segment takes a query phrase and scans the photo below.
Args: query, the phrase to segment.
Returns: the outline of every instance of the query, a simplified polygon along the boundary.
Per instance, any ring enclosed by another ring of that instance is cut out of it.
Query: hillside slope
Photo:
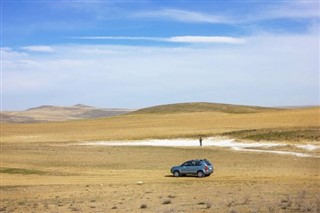
[[[2,142],[60,142],[110,140],[133,140],[151,138],[189,138],[202,136],[207,137],[222,135],[230,135],[231,137],[253,139],[276,140],[280,139],[298,141],[320,140],[320,119],[319,121],[320,108],[307,108],[303,109],[279,110],[264,111],[257,113],[232,113],[210,112],[196,112],[161,114],[130,114],[100,119],[87,119],[64,122],[34,123],[25,124],[17,123],[12,123],[2,124]]]
[[[130,114],[159,114],[176,113],[199,112],[214,112],[235,113],[252,113],[266,111],[273,111],[278,110],[280,109],[263,107],[253,106],[236,105],[228,104],[214,103],[202,102],[195,102],[193,103],[182,103],[162,105],[152,107],[144,108],[133,112]]]
[[[107,109],[97,108],[84,105],[78,104],[73,106],[69,107],[54,106],[46,105],[29,109],[24,111],[9,111],[1,113],[1,121],[7,123],[28,123],[43,122],[60,121],[64,121],[82,119],[100,118],[105,117],[109,117],[118,115],[125,114],[132,111],[127,109]]]

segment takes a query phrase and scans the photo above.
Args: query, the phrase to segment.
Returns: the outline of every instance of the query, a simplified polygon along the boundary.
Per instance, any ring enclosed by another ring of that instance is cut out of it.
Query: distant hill
[[[128,109],[109,109],[97,108],[90,106],[79,104],[68,107],[45,105],[33,108],[28,109],[24,111],[7,111],[0,113],[1,117],[1,121],[7,123],[28,123],[43,122],[60,121],[64,121],[82,119],[98,118],[115,116],[128,113],[132,111]]]
[[[195,102],[193,103],[182,103],[163,105],[145,108],[129,113],[132,114],[160,114],[175,113],[198,112],[209,112],[216,111],[214,112],[235,113],[252,113],[264,111],[276,110],[280,110],[282,109],[274,108],[263,107],[253,106],[236,105],[228,104],[214,103],[200,102]]]
[[[216,112],[240,114],[243,113],[252,113],[269,111],[286,110],[290,109],[290,107],[282,108],[276,108],[253,106],[238,105],[217,103],[199,102],[194,102],[190,103],[181,103],[162,105],[145,108],[137,110],[111,108],[105,109],[81,104],[77,104],[72,106],[59,106],[45,105],[28,109],[24,111],[5,111],[0,113],[2,123],[36,123],[41,122],[64,121],[84,119],[102,118],[126,114],[132,115],[137,114],[168,114],[181,113],[204,112]]]
[[[94,108],[94,107],[86,105],[81,104],[77,104],[72,107],[85,108]]]
[[[90,106],[81,104],[77,104],[69,107],[56,106],[48,105],[44,105],[28,109],[26,111],[43,110],[59,110],[63,109],[67,110],[72,109],[95,109],[95,107]]]
[[[303,105],[299,106],[280,106],[275,108],[279,108],[282,109],[280,108],[285,109],[299,109],[314,108],[319,108],[320,106],[320,105]]]

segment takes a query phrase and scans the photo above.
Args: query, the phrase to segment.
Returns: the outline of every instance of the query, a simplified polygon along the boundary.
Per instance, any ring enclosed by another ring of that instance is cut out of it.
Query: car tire
[[[173,176],[176,177],[180,177],[180,172],[177,170],[176,169],[173,173]]]
[[[197,174],[198,177],[201,178],[205,176],[204,172],[202,171],[198,171]]]

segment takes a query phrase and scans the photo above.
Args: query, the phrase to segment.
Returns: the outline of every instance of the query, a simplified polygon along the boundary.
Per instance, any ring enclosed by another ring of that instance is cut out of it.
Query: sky
[[[245,1],[209,1],[195,0],[157,1],[153,0],[127,1],[17,0],[1,0],[1,110],[22,110],[42,105],[70,106],[76,104],[83,104],[107,108],[127,108],[134,109],[163,104],[187,102],[206,102],[264,106],[286,106],[319,105],[319,39],[320,5],[319,1],[306,0],[274,1],[267,0]]]

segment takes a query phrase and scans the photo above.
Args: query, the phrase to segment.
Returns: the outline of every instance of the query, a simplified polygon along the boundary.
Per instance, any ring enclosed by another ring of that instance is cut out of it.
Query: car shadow
[[[166,175],[163,177],[170,178],[200,178],[198,176],[194,176],[190,175],[184,176],[176,177],[172,175]],[[204,178],[207,177],[206,175]]]

